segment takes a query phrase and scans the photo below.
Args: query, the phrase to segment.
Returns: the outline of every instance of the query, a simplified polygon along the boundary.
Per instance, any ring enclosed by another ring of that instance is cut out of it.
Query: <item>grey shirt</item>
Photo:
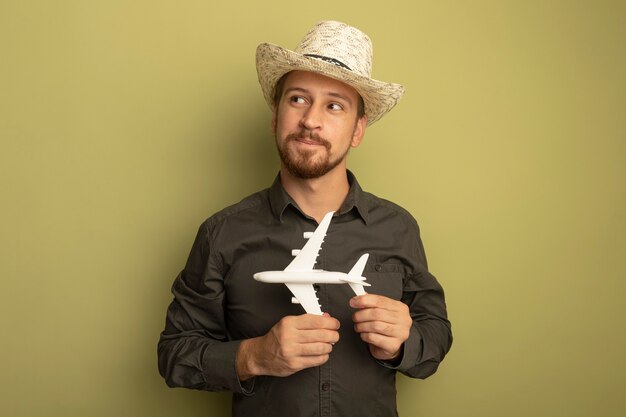
[[[304,314],[302,307],[291,303],[292,295],[285,285],[256,282],[252,276],[259,271],[284,269],[292,259],[291,251],[304,246],[303,232],[313,232],[318,225],[315,220],[303,214],[283,188],[278,177],[270,188],[256,193],[210,217],[201,225],[185,267],[173,284],[174,299],[167,310],[166,324],[158,345],[159,370],[169,386],[214,391],[233,391],[233,416],[396,416],[395,375],[397,371],[411,377],[424,378],[434,373],[450,347],[452,339],[442,288],[429,272],[417,224],[411,215],[399,206],[363,191],[352,174],[348,171],[350,189],[347,198],[332,220],[317,260],[316,269],[348,272],[362,254],[370,253],[363,275],[371,285],[366,291],[400,300],[409,306],[413,324],[400,359],[394,364],[381,362],[371,356],[367,346],[354,331],[349,300],[354,294],[348,285],[317,285],[316,289],[322,309],[341,322],[339,342],[334,346],[328,362],[322,366],[303,370],[289,377],[260,376],[244,382],[239,381],[235,368],[236,353],[241,340],[263,335],[284,316]]]

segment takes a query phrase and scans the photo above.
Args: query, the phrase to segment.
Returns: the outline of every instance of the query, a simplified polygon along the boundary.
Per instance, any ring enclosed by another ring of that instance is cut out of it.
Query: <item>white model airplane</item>
[[[309,239],[302,249],[291,251],[295,257],[289,265],[282,271],[266,271],[255,273],[252,277],[258,281],[270,283],[284,283],[294,295],[292,302],[296,304],[301,304],[307,313],[311,314],[322,315],[321,308],[313,284],[349,284],[356,295],[366,294],[362,286],[370,286],[362,275],[369,254],[363,254],[353,267],[350,272],[346,273],[312,269],[316,260],[334,212],[329,212],[324,217],[314,232],[305,232],[304,237]]]

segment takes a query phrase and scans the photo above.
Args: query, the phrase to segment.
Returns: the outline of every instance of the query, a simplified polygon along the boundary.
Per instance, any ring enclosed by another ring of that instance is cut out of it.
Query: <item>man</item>
[[[346,165],[347,152],[361,143],[367,125],[373,123],[393,107],[403,94],[403,86],[371,80],[371,42],[365,34],[343,23],[326,21],[316,24],[293,52],[267,43],[257,48],[257,69],[263,93],[272,110],[272,127],[281,161],[279,174],[273,185],[210,217],[200,228],[185,267],[173,284],[174,299],[167,313],[166,326],[158,345],[159,368],[168,385],[215,391],[233,391],[233,416],[396,416],[395,372],[399,371],[411,377],[424,378],[434,373],[449,349],[452,339],[442,288],[428,271],[416,221],[402,208],[363,191]],[[335,211],[315,268],[346,272],[363,253],[371,254],[363,274],[368,280],[368,294],[354,297],[348,285],[319,285],[315,288],[325,315],[304,314],[301,306],[290,303],[291,295],[285,286],[254,281],[254,272],[283,269],[290,263],[291,249],[303,247],[303,232],[312,232],[327,212]]]

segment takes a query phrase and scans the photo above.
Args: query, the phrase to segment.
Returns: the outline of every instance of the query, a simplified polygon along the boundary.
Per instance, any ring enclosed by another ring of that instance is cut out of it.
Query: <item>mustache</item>
[[[295,141],[301,139],[303,139],[314,142],[325,147],[329,151],[331,146],[329,141],[315,133],[308,132],[304,131],[300,131],[287,135],[286,140],[289,141]]]

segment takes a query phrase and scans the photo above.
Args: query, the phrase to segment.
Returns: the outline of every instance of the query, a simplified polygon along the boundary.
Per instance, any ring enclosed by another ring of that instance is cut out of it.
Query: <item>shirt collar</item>
[[[276,177],[274,181],[269,190],[269,197],[271,209],[273,214],[276,219],[282,222],[282,215],[286,208],[290,205],[297,208],[297,205],[284,189],[281,183],[280,178],[280,172]]]
[[[347,170],[348,181],[350,186],[347,196],[336,214],[339,216],[348,213],[354,209],[361,219],[367,224],[368,220],[369,207],[367,203],[367,199],[365,193],[360,186],[354,175],[351,171]],[[300,208],[284,189],[280,181],[280,172],[276,177],[269,190],[269,197],[272,212],[276,219],[282,222],[282,216],[287,207],[290,205],[301,212]]]

